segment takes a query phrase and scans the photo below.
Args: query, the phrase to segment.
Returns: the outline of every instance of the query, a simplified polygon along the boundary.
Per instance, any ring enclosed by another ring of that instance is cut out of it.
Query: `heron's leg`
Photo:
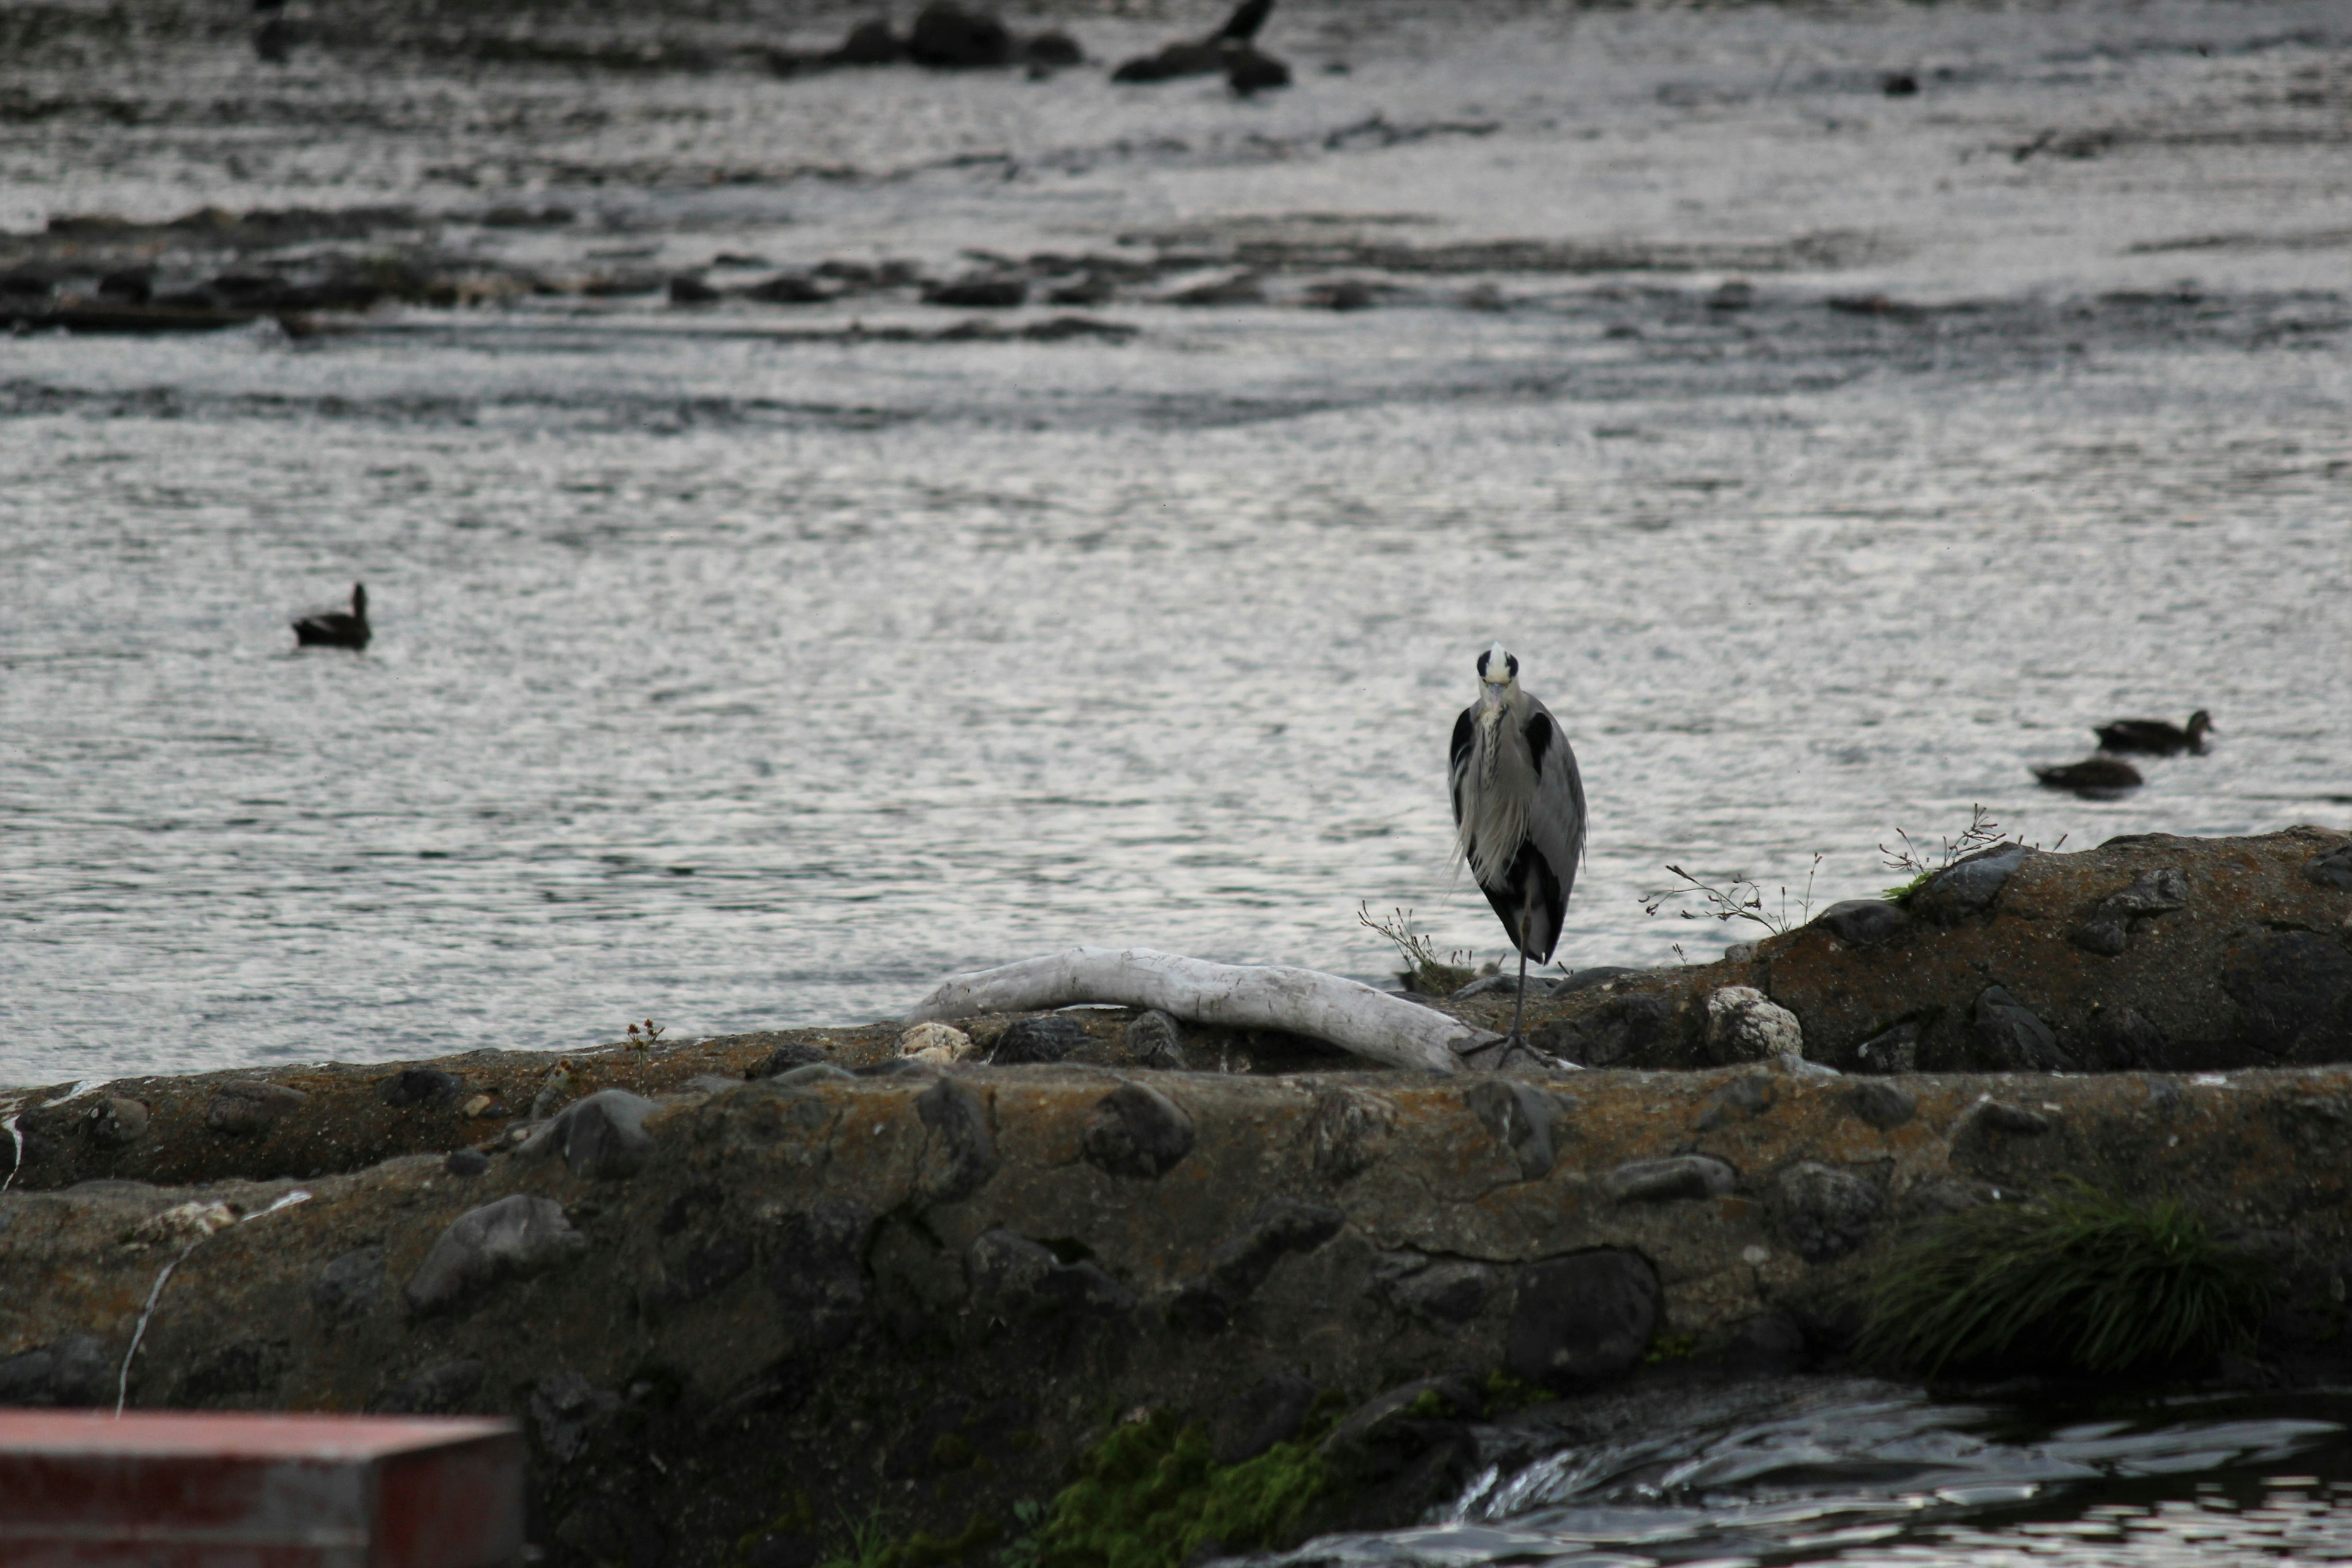
[[[1527,963],[1527,954],[1522,948],[1519,957],[1519,980],[1512,1026],[1508,1037],[1509,1041],[1524,1044],[1521,1028],[1524,1007]]]

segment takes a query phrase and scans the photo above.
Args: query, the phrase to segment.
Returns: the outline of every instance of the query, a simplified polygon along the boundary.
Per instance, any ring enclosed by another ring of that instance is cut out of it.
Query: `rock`
[[[1245,96],[1290,85],[1292,75],[1287,64],[1246,44],[1228,44],[1223,50],[1223,65],[1230,88],[1237,94]]]
[[[1579,1016],[1529,1029],[1529,1038],[1535,1046],[1551,1055],[1590,1068],[1615,1066],[1646,1058],[1666,1043],[1675,1004],[1666,996],[1646,992],[1612,996],[1599,1007]]]
[[[1524,1268],[1507,1333],[1505,1364],[1514,1375],[1565,1393],[1630,1372],[1646,1352],[1659,1316],[1661,1298],[1657,1279],[1649,1263],[1635,1253],[1612,1248],[1597,1248]]]
[[[667,284],[668,300],[674,305],[686,306],[704,305],[717,302],[721,297],[720,291],[699,277],[692,274],[679,274],[671,276]]]
[[[975,1047],[971,1037],[962,1030],[940,1022],[929,1021],[917,1025],[901,1035],[898,1047],[901,1057],[921,1060],[938,1066],[946,1066],[964,1059],[973,1054]]]
[[[1273,1373],[1222,1405],[1208,1426],[1212,1455],[1217,1464],[1231,1466],[1254,1458],[1275,1445],[1296,1437],[1320,1392],[1311,1381],[1287,1371]]]
[[[1750,1073],[1739,1076],[1709,1094],[1696,1125],[1700,1131],[1712,1131],[1730,1123],[1735,1117],[1750,1121],[1775,1104],[1777,1097],[1771,1078],[1767,1074]]]
[[[217,1090],[206,1111],[205,1126],[228,1136],[247,1136],[259,1132],[308,1099],[304,1092],[258,1080],[231,1080]]]
[[[966,1198],[987,1182],[996,1168],[994,1147],[984,1106],[971,1089],[955,1079],[943,1078],[916,1098],[916,1110],[927,1134],[918,1161],[917,1182],[920,1190],[932,1204],[954,1203]]]
[[[818,1083],[856,1081],[856,1074],[827,1061],[789,1068],[768,1081],[778,1089],[797,1089]]]
[[[1465,1261],[1435,1262],[1418,1253],[1391,1255],[1373,1271],[1371,1291],[1396,1309],[1441,1327],[1457,1327],[1478,1316],[1490,1300],[1497,1281],[1496,1270],[1488,1265]]]
[[[1497,1142],[1507,1147],[1517,1165],[1521,1180],[1533,1180],[1547,1174],[1554,1165],[1555,1154],[1552,1129],[1559,1110],[1554,1099],[1530,1085],[1514,1079],[1489,1077],[1464,1092],[1463,1100]]]
[[[236,1212],[226,1203],[191,1200],[150,1215],[131,1230],[131,1240],[140,1244],[177,1248],[197,1243],[236,1222]]]
[[[1073,1050],[1087,1043],[1090,1037],[1076,1020],[1058,1015],[1017,1019],[1001,1034],[989,1058],[992,1065],[1046,1064],[1060,1061]]]
[[[976,1306],[993,1316],[1008,1321],[1072,1312],[1084,1316],[1110,1316],[1133,1310],[1137,1296],[1088,1258],[1065,1264],[1050,1248],[1006,1229],[983,1232],[966,1254],[966,1276]]]
[[[2352,844],[2323,853],[2310,859],[2303,868],[2303,875],[2315,885],[2352,893]]]
[[[410,1310],[420,1317],[447,1310],[509,1279],[530,1277],[558,1266],[586,1249],[586,1238],[572,1228],[561,1205],[551,1200],[518,1194],[467,1212],[443,1231],[402,1292]]]
[[[798,1042],[789,1042],[779,1047],[747,1076],[752,1080],[773,1078],[797,1068],[827,1063],[829,1059],[824,1051],[814,1046]]]
[[[377,1088],[382,1102],[397,1110],[419,1106],[437,1107],[455,1102],[464,1090],[462,1080],[448,1072],[428,1068],[412,1067],[385,1078]]]
[[[673,1266],[666,1268],[659,1279],[641,1297],[650,1314],[656,1316],[707,1298],[740,1278],[751,1268],[754,1254],[749,1242],[738,1237],[722,1236],[689,1251]]]
[[[1917,1098],[1909,1090],[1894,1085],[1877,1082],[1864,1082],[1846,1092],[1846,1103],[1855,1116],[1873,1127],[1886,1131],[1911,1121],[1916,1114]]]
[[[1738,1179],[1735,1170],[1724,1161],[1707,1155],[1689,1154],[1621,1164],[1610,1173],[1601,1184],[1618,1204],[1702,1200],[1730,1194]]]
[[[2162,1068],[2168,1058],[2168,1042],[2156,1026],[2128,1005],[2101,1011],[2095,1025],[2094,1035],[2102,1066],[2110,1068]]]
[[[820,58],[824,65],[844,67],[868,67],[892,64],[903,58],[906,49],[886,19],[875,18],[856,24],[840,47]]]
[[[469,1179],[480,1176],[488,1170],[489,1157],[478,1149],[462,1148],[449,1152],[444,1162],[444,1169],[450,1175],[463,1179]]]
[[[1811,1061],[1793,1051],[1782,1051],[1772,1057],[1768,1065],[1771,1072],[1789,1076],[1819,1079],[1843,1077],[1837,1068]]]
[[[1021,279],[979,276],[930,285],[923,290],[922,299],[928,305],[958,308],[1001,309],[1021,306],[1027,299],[1028,284]]]
[[[1841,901],[1831,906],[1813,922],[1823,926],[1850,946],[1864,947],[1880,944],[1899,934],[1910,921],[1901,906],[1883,899],[1860,899]]]
[[[746,289],[744,297],[758,302],[792,305],[821,303],[831,298],[831,294],[810,277],[794,273],[781,273]]]
[[[97,1335],[73,1332],[36,1349],[0,1361],[0,1406],[92,1407],[110,1404],[115,1395],[117,1370]]]
[[[1917,1047],[1922,1029],[1916,1021],[1904,1021],[1873,1037],[1855,1047],[1855,1066],[1860,1071],[1886,1074],[1907,1074],[1917,1070]]]
[[[1124,1037],[1127,1048],[1139,1067],[1160,1070],[1184,1070],[1189,1065],[1181,1048],[1181,1031],[1176,1020],[1163,1010],[1146,1010],[1127,1025]]]
[[[1464,1423],[1479,1417],[1484,1403],[1475,1389],[1458,1376],[1440,1376],[1419,1380],[1384,1392],[1342,1419],[1318,1448],[1341,1487],[1391,1486],[1433,1446],[1458,1444]]]
[[[560,1154],[573,1175],[598,1180],[626,1179],[642,1168],[653,1147],[653,1140],[643,1125],[647,1115],[657,1108],[654,1101],[623,1089],[607,1088],[572,1103],[532,1134],[520,1152],[529,1155]]]
[[[1828,1263],[1864,1246],[1886,1213],[1885,1197],[1874,1184],[1817,1162],[1804,1161],[1785,1169],[1774,1183],[1772,1208],[1777,1226],[1801,1257],[1813,1264]]]
[[[1003,23],[993,16],[968,11],[946,0],[933,0],[918,14],[906,45],[906,54],[917,63],[933,68],[965,68],[1000,67],[1012,63],[1014,40]]]
[[[2071,940],[2083,949],[2105,956],[2119,955],[2126,947],[2130,921],[2183,908],[2188,899],[2187,880],[2179,869],[2167,868],[2141,873],[2130,886],[2105,898],[2084,924],[2072,933]]]
[[[1806,1338],[1801,1326],[1786,1313],[1771,1312],[1746,1319],[1734,1327],[1723,1358],[1726,1370],[1737,1375],[1783,1375],[1801,1371],[1806,1362]]]
[[[2008,1070],[2075,1070],[2077,1064],[2060,1046],[2048,1026],[2000,985],[1990,985],[1978,995],[1974,1013],[1974,1034],[1979,1048],[1990,1061]]]
[[[2070,933],[2070,941],[2085,950],[2103,956],[2119,956],[2127,946],[2127,929],[2122,921],[2103,917],[2095,917]]]
[[[146,1133],[150,1120],[148,1108],[139,1100],[119,1096],[100,1096],[84,1115],[85,1131],[91,1142],[103,1148],[120,1149],[136,1142]]]
[[[1802,1031],[1794,1014],[1767,999],[1759,991],[1748,986],[1727,986],[1710,993],[1706,1001],[1706,1044],[1710,1059],[1723,1065],[1768,1059],[1784,1054],[1802,1054]]]
[[[479,1360],[465,1359],[439,1363],[387,1388],[368,1403],[367,1410],[373,1415],[435,1415],[459,1412],[481,1388],[485,1380],[485,1366]]]
[[[1913,913],[1948,925],[1990,907],[2011,874],[2032,851],[2023,844],[2005,844],[1969,855],[1935,876],[1914,894],[1908,903]]]
[[[598,1388],[575,1373],[564,1371],[541,1381],[532,1393],[529,1407],[531,1426],[541,1451],[557,1464],[568,1464],[585,1453],[600,1430],[608,1425],[623,1403],[617,1395]]]
[[[1341,1184],[1373,1166],[1385,1152],[1395,1115],[1388,1102],[1366,1092],[1347,1089],[1324,1089],[1318,1095],[1307,1128],[1312,1165],[1317,1177],[1329,1186]]]
[[[329,1263],[311,1284],[310,1299],[315,1310],[330,1323],[340,1324],[354,1321],[373,1312],[383,1300],[385,1282],[385,1249],[381,1244],[373,1244],[342,1254]]]
[[[1111,1174],[1146,1180],[1155,1179],[1181,1161],[1193,1147],[1195,1135],[1191,1119],[1180,1107],[1152,1089],[1133,1082],[1122,1084],[1100,1100],[1083,1127],[1080,1148],[1087,1162]]]
[[[770,1250],[765,1279],[779,1301],[785,1327],[801,1345],[819,1350],[835,1349],[849,1337],[866,1305],[870,1291],[863,1257],[876,1220],[865,1205],[847,1199],[824,1198],[785,1221]]]
[[[2343,1005],[2352,998],[2352,955],[2340,942],[2310,931],[2253,932],[2233,942],[2226,953],[2221,986],[2240,1010],[2250,1045],[2267,1055],[2305,1061],[2332,1060],[2352,1044]]]
[[[1221,1329],[1230,1321],[1232,1310],[1257,1290],[1285,1255],[1314,1251],[1340,1231],[1347,1216],[1339,1209],[1287,1198],[1272,1198],[1260,1205],[1243,1232],[1212,1251],[1204,1276],[1179,1289],[1168,1310],[1171,1327],[1206,1331]]]
[[[1969,1120],[1978,1125],[1994,1131],[2018,1136],[2039,1137],[2053,1131],[2055,1124],[2042,1113],[2002,1101],[1988,1100],[1979,1104],[1970,1114]]]

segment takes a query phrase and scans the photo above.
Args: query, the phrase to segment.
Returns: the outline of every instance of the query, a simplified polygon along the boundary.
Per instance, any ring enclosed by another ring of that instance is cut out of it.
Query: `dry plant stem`
[[[1676,913],[1683,919],[1710,918],[1726,922],[1738,918],[1762,926],[1771,934],[1782,933],[1811,920],[1812,887],[1825,852],[1815,851],[1795,919],[1790,918],[1787,886],[1782,886],[1778,911],[1766,909],[1759,884],[1748,879],[1738,879],[1726,888],[1710,884],[1673,864],[1664,868],[1687,886],[1656,890],[1642,896],[1645,913],[1654,917],[1668,901],[1696,893],[1707,907],[1702,911],[1681,910]]]
[[[945,979],[933,988],[902,1020],[902,1026],[992,1013],[1034,1011],[1086,1003],[1157,1008],[1186,1021],[1247,1028],[1272,1028],[1312,1037],[1387,1065],[1443,1073],[1459,1070],[1459,1054],[1490,1044],[1497,1037],[1433,1010],[1342,977],[1296,967],[1223,965],[1144,948],[1082,948]]]

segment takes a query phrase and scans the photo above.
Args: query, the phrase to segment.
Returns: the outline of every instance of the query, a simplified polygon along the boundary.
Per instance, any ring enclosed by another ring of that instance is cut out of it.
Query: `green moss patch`
[[[1034,1550],[1041,1568],[1179,1568],[1203,1542],[1215,1542],[1232,1551],[1275,1543],[1283,1538],[1328,1483],[1324,1462],[1313,1447],[1296,1442],[1277,1444],[1258,1457],[1230,1467],[1215,1464],[1202,1425],[1179,1426],[1172,1416],[1160,1414],[1119,1427],[1081,1460],[1079,1479],[1061,1492],[1043,1513]]]
[[[1935,1222],[1889,1253],[1863,1295],[1865,1324],[1858,1348],[1868,1358],[1895,1361],[1923,1372],[2042,1370],[2105,1373],[2184,1368],[2249,1343],[2271,1297],[2266,1272],[2258,1262],[2216,1241],[2200,1217],[2170,1199],[2137,1205],[2075,1181],[2030,1202],[1983,1205]]]

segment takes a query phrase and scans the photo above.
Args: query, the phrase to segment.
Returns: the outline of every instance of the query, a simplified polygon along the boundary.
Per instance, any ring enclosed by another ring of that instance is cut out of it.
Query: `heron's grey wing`
[[[1570,745],[1546,708],[1531,698],[1526,733],[1537,779],[1534,796],[1527,816],[1528,839],[1547,862],[1559,880],[1563,911],[1583,854],[1586,831],[1586,805],[1580,776]]]
[[[1464,789],[1475,741],[1475,708],[1465,708],[1459,716],[1452,734],[1449,757],[1449,785],[1454,821],[1458,829],[1464,818]]]

